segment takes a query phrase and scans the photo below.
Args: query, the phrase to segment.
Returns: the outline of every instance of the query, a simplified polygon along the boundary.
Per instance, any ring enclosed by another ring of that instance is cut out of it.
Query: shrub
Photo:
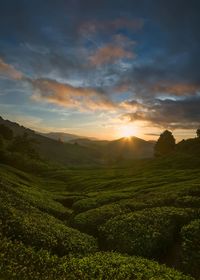
[[[33,248],[29,247],[25,247],[21,242],[12,242],[8,239],[4,238],[0,240],[0,275],[1,279],[8,280],[14,279],[17,280],[32,280],[32,279],[36,280],[40,279],[44,280],[57,279],[65,279],[65,270],[61,267],[61,263],[58,257],[54,255],[50,255],[48,251],[42,250],[36,252]]]
[[[174,237],[181,226],[187,223],[196,215],[194,210],[188,209],[182,209],[170,207],[163,207],[161,208],[153,208],[135,212],[124,215],[118,216],[109,220],[100,228],[102,235],[102,240],[106,249],[116,250],[120,252],[152,258],[159,257],[173,241]]]
[[[167,279],[176,280],[191,280],[194,278],[186,276],[181,273],[152,261],[147,260],[137,257],[129,257],[114,253],[98,253],[82,258],[58,258],[57,256],[51,255],[46,251],[42,250],[37,252],[30,247],[26,248],[22,243],[13,243],[6,239],[0,240],[0,276],[7,280],[36,280],[40,279],[45,280],[54,280],[52,279],[61,280],[100,280],[102,279],[109,280],[113,279],[118,280],[129,280],[134,279],[153,280],[169,280]]]
[[[183,227],[181,231],[182,239],[182,252],[183,270],[187,272],[190,272],[192,275],[197,277],[200,276],[200,219],[198,219],[193,221],[189,224]]]
[[[180,207],[186,207],[199,208],[200,206],[200,197],[189,196],[189,195],[187,196],[177,197],[176,202],[175,200],[175,204],[179,206]]]
[[[133,257],[123,256],[119,254],[115,253],[96,253],[95,255],[86,257],[80,260],[76,259],[71,259],[68,264],[66,270],[71,272],[71,275],[73,275],[73,280],[79,279],[82,280],[99,280],[103,279],[108,280],[130,280],[134,279],[141,280],[139,279],[146,280],[170,280],[192,280],[192,278],[184,275],[183,274],[172,269],[170,269],[163,265],[159,265],[158,263],[137,257]],[[67,279],[71,279],[70,277]]]
[[[130,197],[130,194],[128,193],[119,193],[110,192],[102,194],[101,194],[94,197],[82,199],[78,201],[73,204],[73,208],[75,212],[81,212],[96,208],[106,204],[108,204],[119,200],[122,199]]]
[[[112,217],[119,215],[127,211],[126,209],[115,203],[112,204],[104,205],[100,207],[86,211],[75,216],[72,222],[73,226],[81,230],[82,231],[96,235],[98,231],[98,227],[104,223],[109,219]]]
[[[0,203],[0,218],[1,226],[0,231],[6,236],[14,240],[19,240],[25,243],[25,244],[33,246],[37,248],[43,248],[59,255],[75,254],[78,255],[93,252],[97,250],[97,246],[96,241],[93,237],[66,226],[62,222],[51,216],[38,210],[17,196],[13,203],[12,194],[4,193],[1,192]]]

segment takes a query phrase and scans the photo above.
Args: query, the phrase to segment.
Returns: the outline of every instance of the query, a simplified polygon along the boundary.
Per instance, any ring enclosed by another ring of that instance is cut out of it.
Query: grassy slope
[[[130,166],[95,168],[81,168],[57,169],[52,167],[39,176],[35,176],[5,165],[0,165],[1,219],[3,221],[2,234],[13,241],[17,240],[28,246],[33,246],[36,251],[41,248],[48,250],[51,254],[55,254],[59,256],[67,255],[83,256],[99,250],[115,250],[120,252],[152,258],[184,270],[181,264],[181,229],[191,221],[198,218],[200,203],[200,187],[199,183],[200,171],[199,167],[192,169],[181,161],[176,160],[176,168],[173,160],[166,160],[159,161],[136,161]],[[83,267],[84,262],[76,260],[76,265],[80,270],[92,271],[88,277],[78,279],[92,279],[94,271],[90,268]],[[136,224],[142,219],[144,226],[127,227],[127,224]],[[159,216],[162,223],[152,223],[151,217]],[[170,262],[174,257],[173,251],[178,243],[179,248],[174,262]],[[144,245],[141,250],[134,242],[133,237]],[[171,278],[166,279],[187,279],[171,273]],[[152,279],[165,279],[157,273],[157,276],[151,274]],[[13,261],[18,262],[20,266],[25,266],[22,259]],[[97,263],[105,259],[103,255],[98,258]],[[154,271],[153,264],[149,264],[150,271]],[[148,279],[148,272],[144,272],[144,279]],[[115,229],[124,235],[115,234]],[[123,224],[122,222],[127,216],[128,221]],[[191,273],[191,266],[185,271]],[[120,249],[114,244],[122,244]],[[113,254],[113,264],[117,261]],[[87,261],[88,265],[92,266],[92,261]],[[142,262],[138,259],[136,267]],[[13,248],[8,242],[7,248]],[[151,212],[150,220],[146,219]],[[10,279],[15,279],[10,273]],[[60,276],[56,279],[66,279]],[[166,232],[166,236],[159,238]],[[98,270],[97,275],[103,273]],[[139,279],[137,274],[134,279]],[[35,254],[33,258],[39,258]],[[44,263],[48,261],[44,257]],[[152,247],[148,245],[153,242]],[[148,237],[146,234],[148,227]],[[107,242],[112,245],[107,246]],[[120,279],[124,278],[123,274]]]

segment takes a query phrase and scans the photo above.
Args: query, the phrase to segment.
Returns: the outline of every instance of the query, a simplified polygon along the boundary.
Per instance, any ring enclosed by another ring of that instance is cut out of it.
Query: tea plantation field
[[[172,159],[134,161],[126,165],[83,168],[68,168],[51,166],[36,173],[26,172],[4,164],[0,164],[0,280],[15,279],[65,279],[69,280],[78,279],[84,280],[99,279],[121,279],[153,280],[170,279],[181,280],[200,279],[200,166],[198,161],[191,166],[190,159]]]

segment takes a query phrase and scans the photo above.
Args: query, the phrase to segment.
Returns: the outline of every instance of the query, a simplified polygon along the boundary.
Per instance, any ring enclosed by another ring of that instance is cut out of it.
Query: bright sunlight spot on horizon
[[[129,138],[133,136],[136,136],[137,132],[138,134],[138,129],[135,125],[131,124],[126,124],[128,125],[124,125],[119,128],[119,137],[122,137]]]

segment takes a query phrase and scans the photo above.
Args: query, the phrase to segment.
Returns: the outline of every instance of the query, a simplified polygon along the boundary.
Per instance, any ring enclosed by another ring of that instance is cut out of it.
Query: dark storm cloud
[[[168,1],[161,0],[159,1],[150,1],[152,5],[147,12],[142,13],[147,16],[149,24],[154,23],[157,27],[157,32],[152,32],[152,38],[148,36],[149,42],[149,49],[153,46],[155,50],[147,60],[142,61],[142,63],[136,66],[126,72],[118,83],[118,87],[124,88],[134,92],[139,98],[148,98],[152,99],[157,95],[161,94],[168,95],[195,95],[200,89],[200,58],[199,54],[200,44],[200,31],[199,33],[200,19],[199,15],[200,9],[200,2],[193,0],[189,2],[184,0]],[[145,53],[141,53],[141,55],[148,54],[148,49]]]
[[[146,121],[150,122],[154,125],[166,128],[174,129],[177,128],[182,128],[186,129],[195,128],[199,126],[200,120],[200,97],[187,98],[180,100],[156,100],[156,104],[149,104],[142,110],[137,110],[136,112],[127,114],[124,116],[130,118],[130,121]]]
[[[68,84],[69,79],[82,81],[86,84],[85,88],[93,88],[102,87],[102,91],[109,95],[111,90],[122,94],[128,92],[137,102],[133,104],[137,110],[129,115],[133,119],[148,120],[157,125],[183,127],[198,123],[199,113],[196,107],[200,105],[198,94],[200,90],[200,34],[199,30],[200,22],[200,2],[196,0],[126,0],[95,1],[91,0],[52,0],[44,1],[9,0],[0,2],[0,55],[7,63],[1,65],[1,70],[11,77],[16,77],[17,73],[10,65],[16,65],[18,73],[22,73],[26,76],[36,80],[40,78],[60,81],[64,78],[69,89],[75,89],[80,86]],[[131,108],[131,102],[124,97],[124,103],[127,108]],[[158,100],[160,96],[175,98],[174,100]],[[121,60],[129,63],[128,67],[118,62]],[[109,91],[104,88],[109,86]]]
[[[196,95],[200,90],[200,79],[198,70],[194,75],[191,74],[191,70],[187,61],[180,61],[179,62],[179,58],[173,57],[168,57],[168,61],[164,63],[163,62],[162,58],[153,60],[153,63],[140,65],[126,71],[121,76],[116,86],[116,90],[123,92],[127,91],[131,91],[139,98],[144,99],[152,99],[158,96],[164,95],[179,96],[185,96]],[[181,56],[180,60],[182,60]]]
[[[109,38],[113,36],[112,32],[119,30],[121,28],[130,29],[135,31],[142,28],[143,23],[141,19],[127,18],[123,15],[121,17],[117,11],[111,9],[112,5],[104,3],[100,4],[89,1],[36,1],[25,1],[21,0],[17,1],[11,1],[7,0],[2,6],[0,10],[0,23],[2,27],[0,31],[1,37],[6,43],[1,49],[0,54],[4,58],[12,63],[17,61],[23,71],[33,73],[34,77],[47,76],[53,72],[61,78],[69,78],[73,75],[79,76],[82,79],[93,80],[94,70],[97,72],[108,72],[108,67],[111,75],[117,75],[119,71],[113,67],[111,72],[109,64],[104,71],[96,68],[96,64],[90,63],[90,57],[96,53],[102,48],[101,44],[104,43],[105,38],[103,38],[105,31],[109,33]],[[115,48],[115,54],[111,62],[115,62],[114,58],[125,57],[131,57],[131,52],[123,49],[122,44],[119,40],[120,36],[114,38]],[[88,24],[94,24],[97,32],[103,32],[95,45],[91,40],[85,37],[85,30]],[[102,85],[105,77],[98,76],[101,81]],[[130,40],[126,39],[126,45],[130,44]],[[118,45],[116,45],[116,38],[118,38]],[[105,42],[108,44],[114,42]],[[101,56],[101,60],[105,59]]]

